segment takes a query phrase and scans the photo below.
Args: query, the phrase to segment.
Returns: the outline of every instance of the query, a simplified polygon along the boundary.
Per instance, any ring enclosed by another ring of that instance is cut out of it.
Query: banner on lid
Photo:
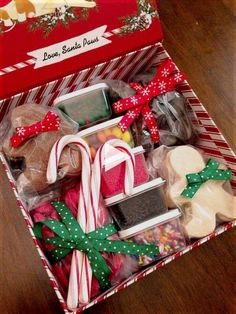
[[[28,55],[36,58],[35,69],[50,65],[59,62],[86,52],[106,45],[111,43],[111,40],[109,40],[104,37],[103,36],[107,28],[107,25],[105,25],[88,32],[76,37],[63,41],[59,43],[30,52],[28,52]]]

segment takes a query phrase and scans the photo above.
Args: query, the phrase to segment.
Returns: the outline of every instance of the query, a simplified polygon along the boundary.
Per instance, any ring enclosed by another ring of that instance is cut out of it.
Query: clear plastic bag
[[[198,137],[197,131],[192,124],[188,106],[187,101],[181,94],[176,91],[172,91],[154,98],[151,102],[150,106],[155,117],[157,121],[160,138],[159,145],[165,145],[169,146],[185,144],[193,144],[197,141]],[[152,68],[149,72],[144,73],[133,76],[133,81],[141,83],[144,87],[154,78],[156,70]],[[138,133],[142,135],[138,144],[142,143],[143,139],[147,137],[148,130],[144,123],[139,123],[136,127]]]
[[[210,162],[215,170],[209,174],[209,180],[205,179],[201,183],[197,190],[194,181],[191,185],[187,180],[186,175],[193,174],[198,174],[204,178],[203,170],[207,173],[209,167],[212,167],[202,153],[194,147],[186,145],[171,148],[164,146],[159,147],[149,154],[147,162],[150,175],[153,177],[160,175],[167,181],[165,193],[169,208],[174,208],[177,206],[183,211],[184,215],[182,221],[185,230],[189,238],[201,238],[213,232],[216,227],[217,223],[229,221],[236,219],[236,198],[233,194],[229,180],[230,174],[226,180],[214,179],[212,175],[223,175],[222,169],[229,174],[225,165],[219,164],[214,159]],[[181,195],[185,191],[185,195]],[[192,180],[195,180],[194,176]],[[198,177],[196,180],[198,183]]]
[[[191,121],[193,113],[190,114],[187,101],[181,94],[176,91],[172,91],[154,98],[150,103],[150,105],[153,114],[156,119],[160,136],[159,145],[167,145],[169,146],[187,144],[194,144],[198,138],[198,134]],[[136,145],[141,145],[148,151],[154,148],[154,146],[151,140],[149,131],[141,116],[140,116],[132,126],[133,134],[135,139]],[[137,93],[128,85],[130,84],[117,80],[107,80],[103,81],[109,86],[109,93],[111,100],[113,103],[122,98],[126,98],[134,95]],[[156,70],[154,68],[149,72],[139,74],[133,77],[132,81],[140,83],[145,87],[154,78]]]
[[[15,108],[11,111],[8,117],[2,127],[0,132],[2,135],[2,141],[1,146],[13,175],[16,181],[17,188],[19,193],[22,198],[27,198],[29,195],[36,194],[48,188],[49,185],[46,178],[46,173],[48,161],[51,149],[55,142],[64,135],[77,132],[78,126],[68,121],[65,116],[61,114],[58,110],[34,104],[26,104]],[[72,176],[79,175],[81,168],[81,164],[80,153],[76,147],[70,146],[64,150],[59,163],[59,178],[63,178],[67,175]],[[12,136],[24,135],[25,127],[32,127],[33,128],[36,123],[46,119],[49,112],[51,112],[57,115],[59,120],[59,128],[60,129],[48,132],[39,132],[26,138],[17,147],[13,147],[11,140]],[[5,130],[8,134],[3,134]]]

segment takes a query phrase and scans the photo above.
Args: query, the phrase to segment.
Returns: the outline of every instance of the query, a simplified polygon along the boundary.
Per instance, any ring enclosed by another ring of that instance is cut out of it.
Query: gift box
[[[152,67],[156,67],[165,59],[169,58],[168,53],[159,41],[162,37],[159,22],[156,15],[150,24],[152,13],[141,12],[144,1],[128,1],[130,7],[125,5],[118,16],[127,18],[124,23],[110,16],[110,23],[108,30],[114,30],[125,25],[131,23],[131,27],[123,28],[124,37],[117,36],[115,31],[108,36],[114,36],[114,47],[108,49],[108,44],[103,47],[95,48],[98,52],[90,51],[84,52],[80,55],[42,67],[36,68],[36,55],[27,59],[27,52],[54,45],[88,32],[103,25],[105,12],[117,12],[115,8],[104,9],[108,4],[104,1],[96,1],[99,6],[92,8],[78,9],[79,13],[86,12],[88,20],[91,20],[91,26],[87,28],[76,27],[72,32],[71,27],[64,29],[63,23],[58,25],[50,32],[42,28],[33,33],[30,42],[36,45],[31,47],[24,46],[26,50],[22,49],[20,55],[12,51],[1,58],[3,62],[0,81],[2,87],[1,104],[1,120],[9,110],[24,103],[36,102],[40,105],[47,104],[52,105],[54,100],[59,96],[72,92],[89,85],[94,78],[104,79],[108,78],[115,79],[129,80],[137,73]],[[232,186],[236,191],[236,157],[213,121],[186,80],[177,90],[188,100],[189,111],[195,114],[192,122],[199,130],[199,140],[196,146],[204,151],[207,156],[227,165],[233,171]],[[236,220],[221,225],[210,235],[194,242],[185,249],[151,265],[115,287],[92,300],[88,305],[79,308],[74,312],[78,313],[101,301],[154,271],[164,266],[178,257],[236,225]],[[17,193],[14,179],[11,174],[7,162],[1,153],[2,161],[18,203],[42,261],[65,313],[70,313],[59,285],[51,270],[50,264],[41,249],[32,229],[33,225],[30,215]],[[16,30],[18,35],[28,30],[28,23],[34,22],[33,26],[41,22],[33,9],[34,16],[30,18],[31,12],[27,12],[29,16],[25,22],[19,21],[27,15],[15,17],[10,15],[10,21],[6,20],[2,30],[11,30],[4,33],[1,39],[5,47],[10,46],[11,39],[6,39],[5,35],[12,35]],[[42,19],[49,15],[51,9],[46,7],[43,15],[38,14]],[[130,29],[135,20],[140,21],[140,28],[133,27],[133,33]],[[33,79],[22,83],[20,78],[26,74]],[[145,1],[146,4],[150,4],[155,12],[154,1]],[[116,1],[121,9],[124,1]],[[94,15],[102,14],[99,21]],[[75,25],[73,21],[68,20],[68,25]],[[11,2],[6,4],[4,0],[4,6],[11,6]],[[79,35],[73,32],[79,29]],[[82,19],[77,22],[83,25]],[[68,10],[67,13],[73,14],[72,11]],[[85,59],[80,63],[80,57]],[[144,42],[139,42],[142,37]],[[115,25],[115,19],[119,24]],[[60,57],[56,55],[54,60]],[[78,57],[79,66],[76,61]],[[100,9],[100,13],[95,10]]]

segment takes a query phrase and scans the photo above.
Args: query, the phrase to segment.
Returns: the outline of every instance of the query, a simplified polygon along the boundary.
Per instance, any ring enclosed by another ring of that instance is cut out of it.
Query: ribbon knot
[[[49,111],[41,121],[38,121],[31,125],[27,126],[16,127],[14,135],[12,136],[10,140],[12,145],[12,147],[16,148],[23,144],[26,140],[39,134],[39,133],[52,131],[56,131],[59,129],[60,121],[58,115],[51,111]]]
[[[110,274],[110,269],[100,252],[137,255],[147,255],[151,256],[159,254],[159,248],[151,244],[143,244],[139,245],[133,242],[126,242],[118,240],[111,240],[106,238],[117,233],[116,227],[112,224],[108,224],[104,226],[86,234],[76,220],[68,208],[62,202],[55,202],[53,205],[61,218],[62,222],[55,220],[46,220],[40,223],[35,224],[34,229],[35,236],[56,247],[51,253],[52,257],[57,261],[59,261],[75,249],[84,252],[87,256],[94,275],[97,278],[102,289],[107,289],[110,285],[108,278]],[[44,225],[51,229],[56,235],[56,236],[48,238],[43,238],[42,231],[42,226]]]
[[[160,140],[157,123],[149,105],[150,101],[155,97],[168,92],[174,90],[176,85],[184,81],[186,77],[183,73],[177,72],[173,73],[175,70],[175,65],[171,59],[166,59],[159,67],[157,73],[153,80],[145,87],[144,87],[138,83],[130,83],[130,86],[136,91],[136,95],[120,100],[113,104],[114,111],[117,113],[128,111],[119,123],[119,126],[122,132],[125,132],[127,129],[138,117],[141,114],[150,132],[151,138],[154,143],[156,143]]]
[[[187,186],[181,194],[181,195],[186,197],[188,198],[192,198],[197,192],[201,186],[201,185],[210,180],[230,180],[232,175],[232,171],[230,170],[224,170],[218,169],[219,167],[219,163],[212,159],[209,159],[207,163],[205,168],[201,171],[199,173],[187,174],[186,177],[188,185]]]

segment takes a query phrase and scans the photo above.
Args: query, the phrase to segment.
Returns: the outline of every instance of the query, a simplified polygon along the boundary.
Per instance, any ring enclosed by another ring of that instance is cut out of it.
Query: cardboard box
[[[169,57],[168,53],[164,48],[161,43],[154,43],[149,42],[146,46],[144,43],[141,49],[134,49],[128,53],[111,58],[103,62],[82,70],[57,79],[37,87],[27,90],[22,90],[21,93],[4,100],[1,103],[1,117],[3,117],[8,111],[16,106],[24,103],[33,101],[40,104],[51,104],[56,97],[89,85],[90,81],[97,77],[104,79],[106,78],[126,80],[130,78],[136,73],[147,69],[152,66],[157,66],[163,60]],[[210,157],[214,158],[228,166],[233,171],[232,186],[236,191],[236,157],[217,127],[187,82],[180,86],[180,92],[187,98],[190,108],[197,118],[197,122],[194,118],[193,123],[197,126],[200,133],[200,138],[196,146],[200,148]],[[87,305],[80,308],[74,313],[79,313],[97,303],[107,298],[118,291],[127,287],[131,284],[144,277],[150,273],[164,266],[171,261],[204,243],[236,225],[236,220],[218,227],[212,234],[197,241],[190,245],[183,251],[168,257],[154,265],[150,266],[139,273],[132,276],[117,286],[99,296]],[[43,264],[47,272],[53,287],[63,308],[66,313],[70,313],[66,305],[66,301],[61,292],[55,277],[52,275],[50,264],[40,248],[38,240],[34,236],[32,228],[33,224],[30,216],[24,205],[20,199],[16,190],[15,184],[3,155],[0,155],[1,159],[18,202]],[[52,66],[52,67],[61,65],[64,61]]]

